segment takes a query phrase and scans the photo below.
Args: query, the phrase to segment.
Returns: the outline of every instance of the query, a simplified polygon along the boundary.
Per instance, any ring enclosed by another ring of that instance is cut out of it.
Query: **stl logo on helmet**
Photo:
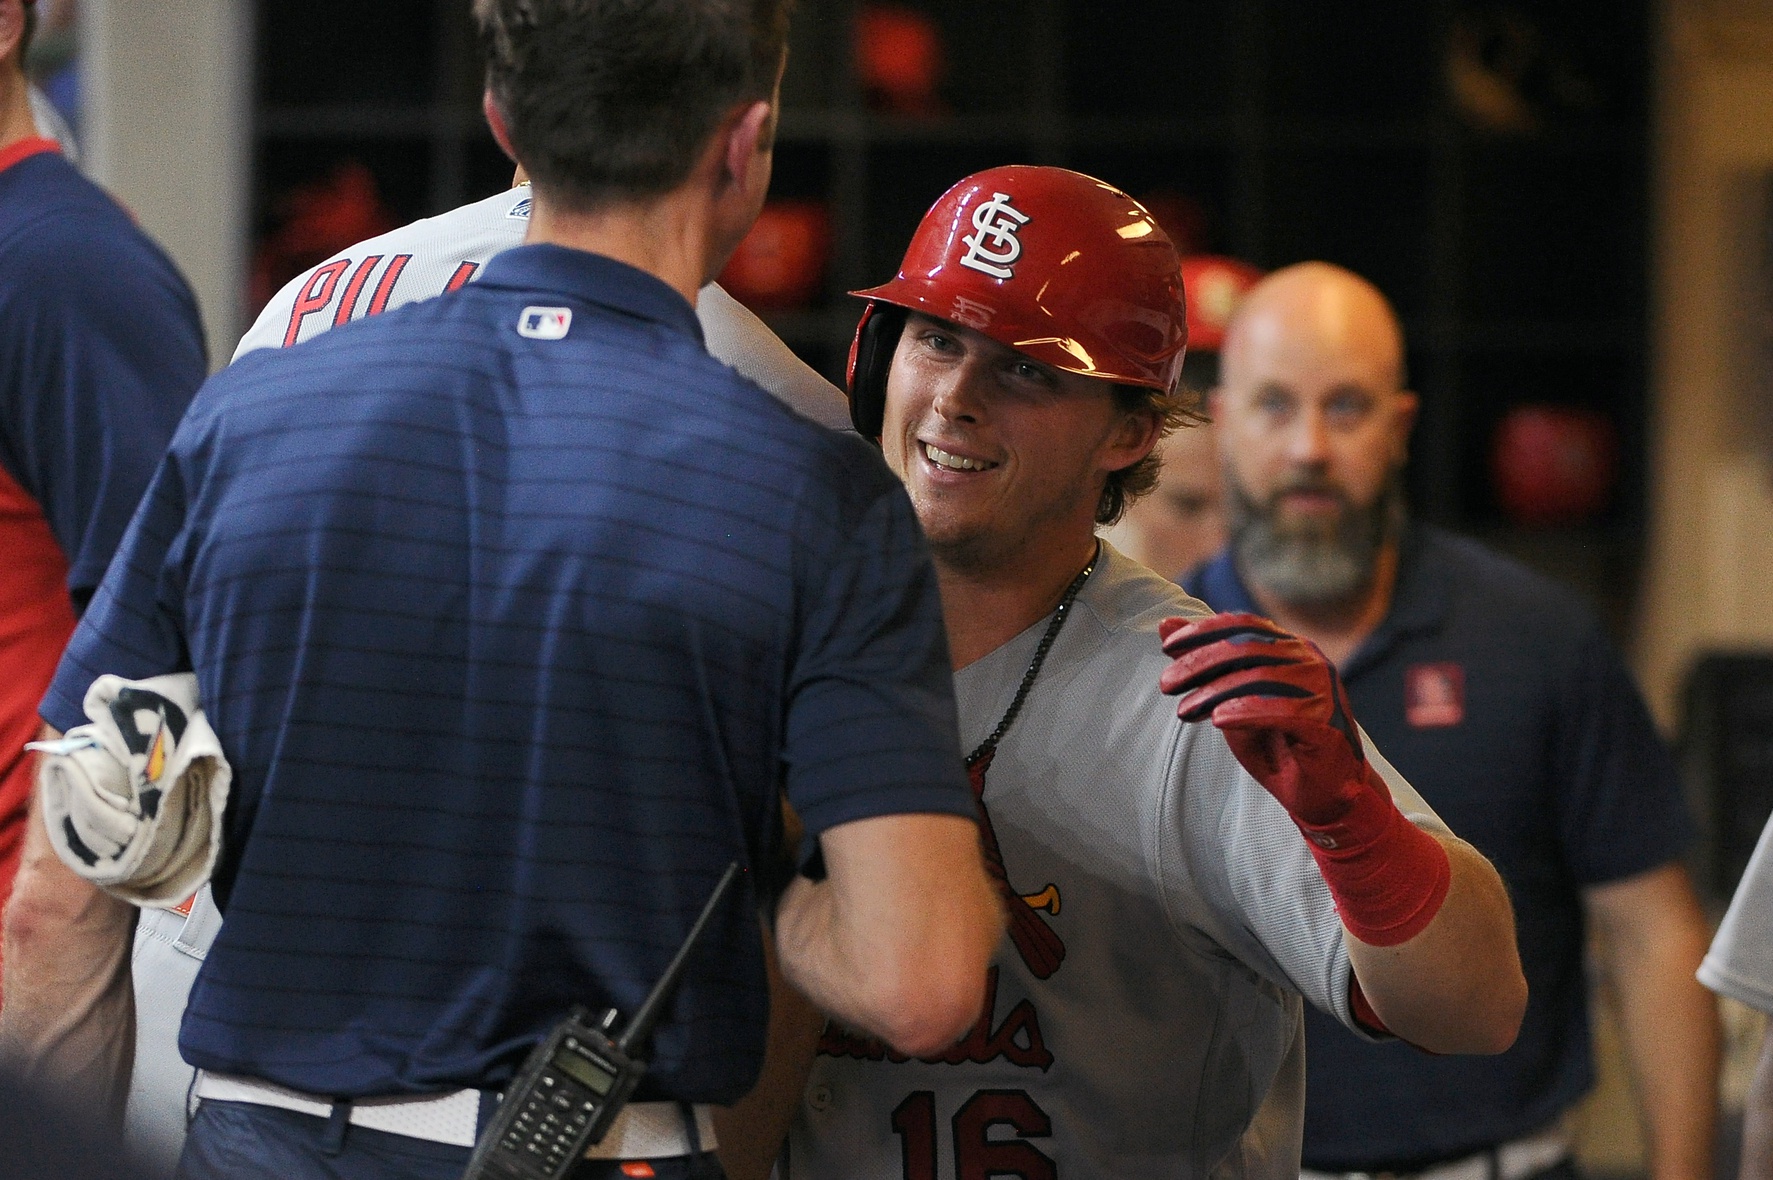
[[[1010,279],[1013,275],[1013,264],[1021,257],[1022,245],[1017,235],[1020,229],[1029,222],[1030,216],[1010,206],[1010,194],[995,192],[991,199],[978,207],[971,218],[976,232],[961,239],[969,248],[960,261],[961,265],[999,279]]]

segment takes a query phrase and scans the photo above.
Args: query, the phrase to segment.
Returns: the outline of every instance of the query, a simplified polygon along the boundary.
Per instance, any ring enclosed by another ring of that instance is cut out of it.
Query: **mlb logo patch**
[[[571,308],[530,306],[523,310],[518,326],[518,333],[525,338],[545,340],[560,340],[568,334],[572,317]]]
[[[1407,669],[1405,687],[1406,721],[1414,728],[1434,728],[1455,726],[1462,722],[1464,715],[1465,678],[1462,665],[1451,662],[1415,665]]]
[[[506,214],[507,219],[528,221],[531,215],[532,199],[526,196],[519,200]]]

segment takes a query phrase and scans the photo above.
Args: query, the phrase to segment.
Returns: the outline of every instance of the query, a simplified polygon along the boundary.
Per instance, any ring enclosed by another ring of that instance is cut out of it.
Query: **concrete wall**
[[[1657,244],[1651,532],[1634,657],[1652,704],[1666,725],[1675,721],[1679,687],[1695,654],[1706,649],[1773,648],[1773,437],[1769,372],[1746,363],[1749,343],[1773,339],[1760,296],[1752,298],[1756,252],[1769,237],[1756,201],[1773,175],[1773,3],[1768,0],[1667,0],[1663,13],[1657,139]]]
[[[145,229],[174,257],[197,293],[204,315],[213,367],[225,362],[242,330],[249,207],[252,50],[252,5],[249,0],[82,0],[80,27],[85,92],[81,135],[86,171],[131,209]]]

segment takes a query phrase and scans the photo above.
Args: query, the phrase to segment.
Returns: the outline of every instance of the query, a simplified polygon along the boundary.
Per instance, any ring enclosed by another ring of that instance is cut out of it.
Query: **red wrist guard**
[[[1309,843],[1345,928],[1359,940],[1370,946],[1396,946],[1416,936],[1435,918],[1449,891],[1452,871],[1446,851],[1432,835],[1411,823],[1395,806],[1386,787],[1370,763],[1362,765],[1371,789],[1357,793],[1353,807],[1334,824],[1313,825],[1294,819]]]

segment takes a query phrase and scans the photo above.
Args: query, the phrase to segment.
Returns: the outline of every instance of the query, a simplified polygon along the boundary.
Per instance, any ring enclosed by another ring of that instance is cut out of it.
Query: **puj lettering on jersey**
[[[976,232],[961,239],[969,248],[960,261],[961,265],[999,279],[1010,279],[1013,275],[1013,266],[1021,256],[1022,245],[1017,233],[1030,221],[1030,216],[1012,207],[1010,195],[998,192],[974,211],[972,222]]]
[[[1053,1054],[1044,1044],[1037,1011],[1026,997],[1011,1007],[1000,1022],[996,1017],[999,970],[995,965],[988,970],[986,994],[981,1014],[966,1036],[938,1054],[915,1059],[928,1064],[968,1064],[985,1065],[1001,1059],[1019,1067],[1048,1070],[1054,1062]],[[892,1050],[876,1038],[852,1033],[828,1022],[818,1047],[818,1055],[902,1064],[914,1059]]]
[[[571,308],[531,306],[523,310],[518,325],[518,333],[525,338],[543,340],[560,340],[569,333],[572,318]]]

